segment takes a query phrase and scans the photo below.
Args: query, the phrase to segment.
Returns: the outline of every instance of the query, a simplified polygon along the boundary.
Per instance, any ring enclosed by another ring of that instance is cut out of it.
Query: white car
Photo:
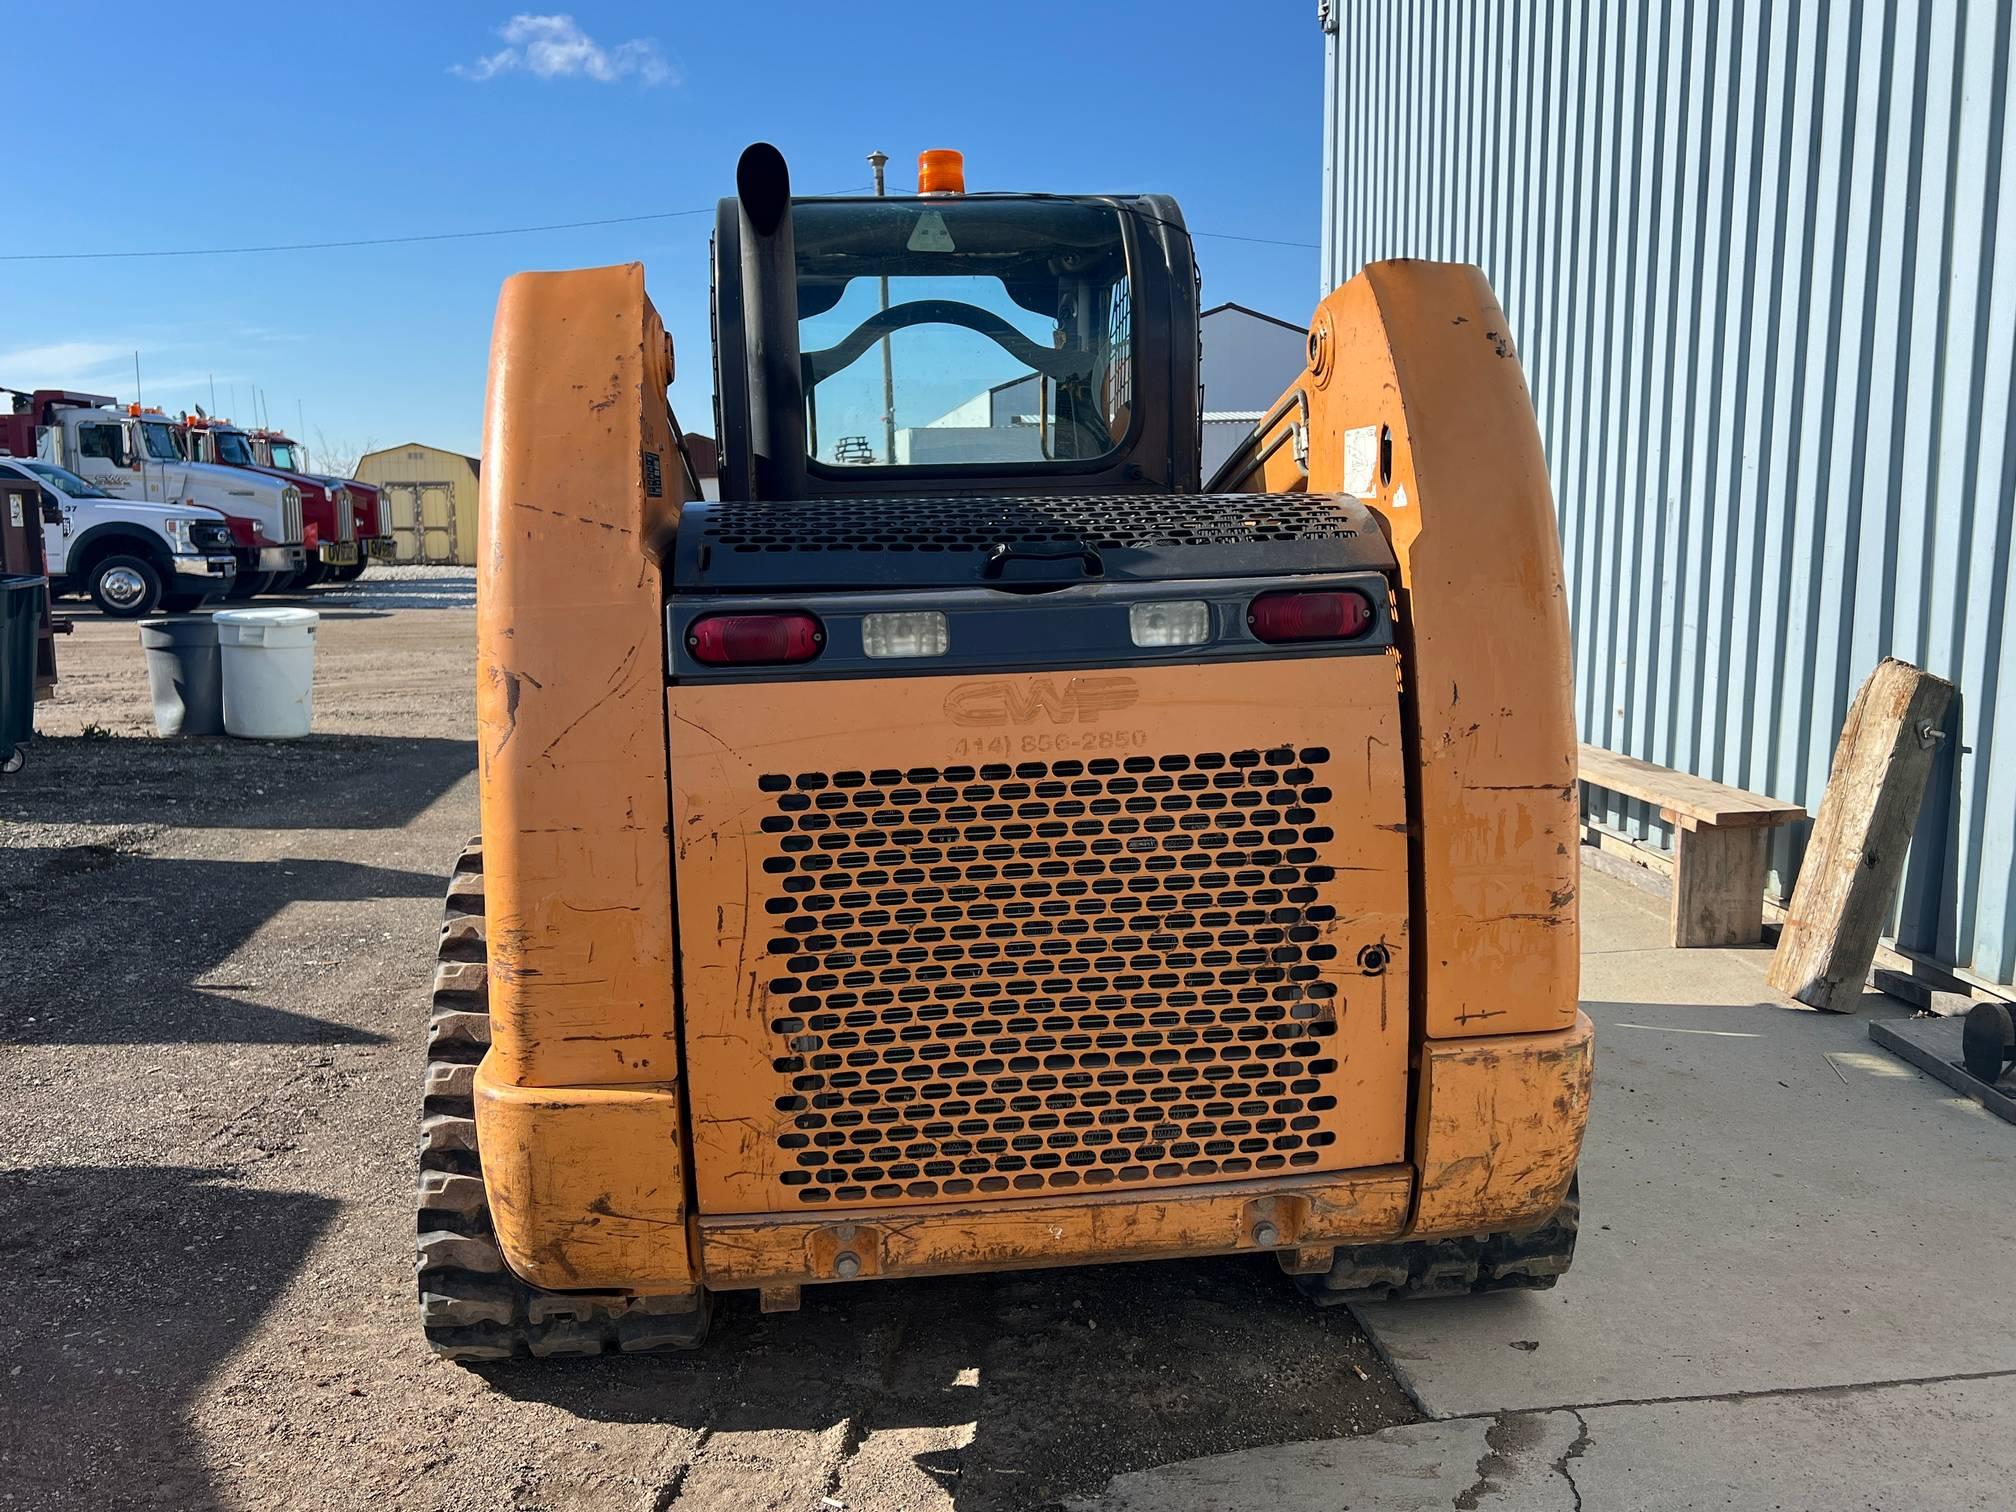
[[[237,574],[230,529],[221,512],[199,506],[158,504],[114,497],[65,468],[40,459],[0,456],[0,474],[30,481],[40,487],[45,551],[52,593],[85,592],[108,617],[136,618],[161,610],[185,612],[229,591]]]

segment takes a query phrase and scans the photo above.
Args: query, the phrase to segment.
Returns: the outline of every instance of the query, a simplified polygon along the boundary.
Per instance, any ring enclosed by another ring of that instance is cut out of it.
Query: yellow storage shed
[[[371,452],[360,458],[354,476],[379,488],[400,563],[475,565],[477,560],[478,478],[480,464],[477,458],[415,442]]]

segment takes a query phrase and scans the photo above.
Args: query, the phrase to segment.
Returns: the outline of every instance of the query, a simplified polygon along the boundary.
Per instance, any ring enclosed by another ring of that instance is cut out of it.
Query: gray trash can
[[[208,616],[181,616],[140,620],[141,643],[145,651],[157,733],[163,736],[200,736],[224,734],[221,658],[217,628]]]

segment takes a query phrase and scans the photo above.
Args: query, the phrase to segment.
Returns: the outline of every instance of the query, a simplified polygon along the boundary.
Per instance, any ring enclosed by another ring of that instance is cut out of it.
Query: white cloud
[[[87,387],[123,366],[130,380],[134,346],[100,342],[72,340],[0,352],[0,381],[15,381],[31,387]]]
[[[451,73],[478,83],[504,73],[525,70],[542,79],[585,77],[606,84],[633,77],[648,87],[677,82],[677,74],[652,38],[631,39],[606,48],[584,33],[570,14],[543,15],[517,14],[498,33],[507,46],[467,64],[453,65]]]
[[[173,410],[210,404],[213,388],[224,391],[247,380],[240,373],[221,367],[217,371],[196,370],[202,356],[174,346],[161,346],[143,340],[124,343],[83,340],[70,340],[0,351],[0,382],[30,390],[48,388],[110,394],[123,403],[134,398],[134,349],[140,348],[142,390],[148,402]]]

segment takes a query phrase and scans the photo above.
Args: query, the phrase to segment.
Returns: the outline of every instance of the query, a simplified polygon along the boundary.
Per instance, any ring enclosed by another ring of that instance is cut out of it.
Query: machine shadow
[[[344,611],[364,607],[375,611],[406,610],[474,610],[476,589],[474,568],[466,572],[436,577],[412,578],[389,578],[369,572],[355,582],[337,587],[323,587],[306,593],[285,596],[288,602],[310,607],[336,618]]]
[[[322,621],[357,621],[389,618],[392,612],[389,608],[345,607],[333,607],[325,603],[317,602],[313,595],[274,595],[277,601],[290,607],[304,607],[314,609]]]
[[[195,828],[366,829],[402,827],[476,767],[475,741],[444,738],[328,735],[291,742],[247,742],[223,737],[168,740],[42,736],[34,740],[27,765],[0,784],[0,822],[170,825]],[[228,783],[228,802],[208,790]]]
[[[0,1316],[0,1347],[11,1375],[0,1395],[0,1438],[6,1448],[8,1498],[24,1508],[161,1506],[207,1510],[225,1505],[204,1471],[202,1445],[187,1423],[206,1381],[257,1327],[339,1205],[331,1198],[230,1185],[229,1172],[187,1167],[117,1168],[78,1166],[0,1170],[0,1280],[10,1303]]]
[[[343,904],[383,898],[433,898],[443,885],[436,875],[330,860],[237,861],[136,856],[100,845],[50,850],[17,847],[0,853],[0,907],[10,915],[10,927],[0,939],[0,979],[12,984],[0,1002],[0,1044],[208,1043],[341,1044],[383,1043],[384,1035],[233,996],[256,989],[263,997],[284,997],[289,976],[328,967],[335,944],[315,933],[274,943],[272,950],[217,981],[216,969],[282,908],[296,902]]]
[[[759,1453],[766,1431],[845,1429],[846,1441],[877,1461],[871,1475],[920,1474],[938,1483],[964,1512],[1035,1508],[1096,1489],[1117,1473],[1199,1455],[1373,1430],[1418,1416],[1346,1308],[1317,1309],[1267,1257],[1233,1257],[806,1288],[800,1312],[763,1316],[747,1292],[719,1297],[710,1342],[693,1353],[568,1363],[523,1361],[480,1368],[493,1387],[515,1398],[548,1402],[589,1420],[706,1427],[715,1446],[741,1434],[732,1454]],[[779,1475],[818,1477],[822,1460],[800,1440],[779,1452]]]

